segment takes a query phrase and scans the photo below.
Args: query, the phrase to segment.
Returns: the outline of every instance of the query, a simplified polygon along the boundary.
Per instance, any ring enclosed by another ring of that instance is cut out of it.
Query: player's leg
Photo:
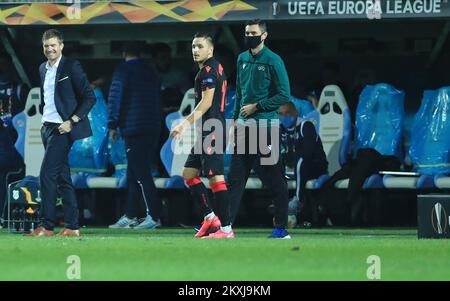
[[[223,162],[223,155],[206,155],[203,164],[206,173],[207,172],[211,189],[214,195],[216,201],[215,206],[216,212],[217,212],[221,222],[220,230],[207,236],[206,238],[234,238],[234,234],[231,227],[230,212],[230,206],[229,195],[227,187],[223,173],[224,173]]]
[[[240,204],[251,169],[257,156],[249,153],[249,142],[247,130],[241,131],[236,129],[234,134],[235,142],[234,151],[232,155],[230,167],[227,180],[230,200],[230,208],[231,224],[234,224],[239,208]],[[240,146],[244,145],[244,152],[238,150]]]
[[[207,190],[205,186],[200,178],[201,162],[201,155],[190,154],[186,162],[185,166],[183,170],[183,177],[185,182],[187,186],[190,191],[194,201],[200,204],[204,218],[202,225],[199,231],[194,237],[201,237],[208,234],[216,228],[220,226],[220,222],[219,218],[215,215],[209,204]]]
[[[268,153],[260,153],[257,161],[258,167],[257,169],[260,174],[260,178],[263,183],[271,192],[275,199],[274,228],[270,237],[275,238],[280,238],[289,239],[290,237],[286,229],[288,220],[288,191],[283,164],[280,156],[273,153],[278,148],[274,147],[268,147],[270,142],[272,146],[275,143],[280,143],[277,141],[272,141],[272,136],[269,130],[267,133],[267,145]],[[267,158],[272,158],[271,160],[267,160]]]

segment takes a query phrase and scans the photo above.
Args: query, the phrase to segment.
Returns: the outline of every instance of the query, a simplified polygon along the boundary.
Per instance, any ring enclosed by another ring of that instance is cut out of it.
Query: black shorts
[[[193,147],[189,156],[188,157],[184,166],[186,168],[194,168],[200,170],[203,176],[209,177],[219,175],[224,175],[224,154],[208,154],[204,153],[200,154],[194,154],[194,147]]]

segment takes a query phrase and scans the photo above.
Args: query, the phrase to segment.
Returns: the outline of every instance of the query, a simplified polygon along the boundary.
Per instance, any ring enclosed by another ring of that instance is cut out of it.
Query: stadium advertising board
[[[9,25],[37,25],[104,24],[149,23],[178,22],[204,22],[227,21],[239,21],[257,18],[268,20],[310,20],[333,19],[354,19],[413,18],[441,18],[450,16],[450,5],[448,0],[303,0],[299,1],[277,0],[270,1],[254,0],[202,0],[180,1],[95,1],[68,0],[64,1],[11,1],[0,3],[0,24]]]

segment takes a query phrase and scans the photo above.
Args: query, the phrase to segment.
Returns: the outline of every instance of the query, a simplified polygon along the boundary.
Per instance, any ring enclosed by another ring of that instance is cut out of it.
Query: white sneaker
[[[113,229],[124,228],[132,228],[138,225],[139,223],[137,219],[138,218],[129,218],[125,215],[124,215],[114,224],[109,226],[109,228]]]
[[[133,228],[136,229],[153,229],[161,226],[161,224],[160,220],[154,221],[150,215],[146,215],[148,216],[138,225]]]

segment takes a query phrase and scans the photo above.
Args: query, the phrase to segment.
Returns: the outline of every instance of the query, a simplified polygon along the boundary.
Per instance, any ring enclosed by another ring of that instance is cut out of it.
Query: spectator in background
[[[192,86],[187,73],[173,66],[173,64],[170,45],[163,43],[156,43],[152,49],[152,57],[161,79],[161,92],[164,108],[168,111],[173,111],[179,108],[184,95],[188,89]]]
[[[296,109],[296,106],[292,101],[281,106],[279,111],[281,127],[280,126],[281,136],[281,140],[283,148],[283,161],[286,166],[294,169],[296,184],[296,193],[289,203],[289,215],[296,215],[304,205],[303,200],[304,189],[307,181],[311,179],[317,178],[323,174],[327,174],[328,164],[321,140],[316,130],[313,120],[303,118]],[[304,100],[297,100],[300,102],[309,102]]]
[[[0,53],[0,116],[5,125],[12,125],[12,117],[19,113],[24,109],[29,90],[29,87],[25,84],[15,80],[13,75],[11,63],[8,55]]]
[[[152,174],[152,164],[156,157],[159,140],[162,117],[162,112],[160,92],[160,80],[156,70],[145,63],[140,57],[140,45],[136,42],[130,42],[125,45],[123,53],[125,61],[118,66],[113,74],[108,103],[109,110],[108,125],[110,132],[110,137],[113,141],[117,141],[118,129],[124,138],[128,162],[127,177],[128,189],[127,206],[125,215],[109,228],[141,228],[152,229],[160,226],[161,201],[158,197]],[[146,210],[146,217],[140,224],[138,220],[138,203],[139,199],[144,203]]]
[[[23,159],[13,145],[17,139],[17,134],[12,124],[12,118],[24,109],[25,104],[29,89],[25,84],[15,82],[13,79],[11,64],[9,58],[6,54],[1,53],[0,56],[0,219],[3,218],[6,196],[6,189],[8,184],[17,179],[7,176],[9,172],[17,171],[21,169],[24,171]],[[1,221],[0,226],[1,229]]]

